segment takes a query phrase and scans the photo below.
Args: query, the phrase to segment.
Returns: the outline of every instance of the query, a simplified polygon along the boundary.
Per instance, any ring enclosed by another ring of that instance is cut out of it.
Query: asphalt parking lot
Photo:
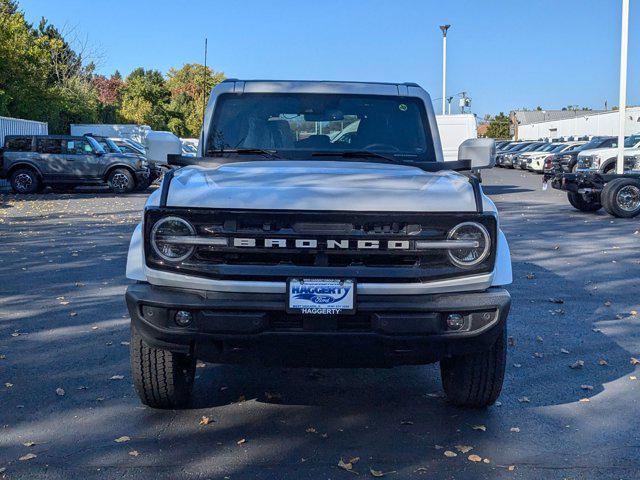
[[[129,326],[123,295],[127,282],[124,275],[129,236],[139,218],[146,194],[119,197],[97,192],[68,195],[0,196],[0,475],[12,479],[126,478],[335,479],[354,477],[337,464],[354,458],[353,469],[361,477],[452,479],[506,478],[523,479],[640,479],[640,369],[631,357],[640,358],[640,236],[639,219],[616,219],[603,213],[584,214],[572,209],[559,191],[542,192],[540,176],[511,170],[495,169],[485,175],[485,189],[501,210],[502,225],[510,244],[514,270],[508,368],[500,403],[486,411],[458,410],[443,402],[437,366],[406,367],[384,370],[354,369],[311,370],[199,365],[193,410],[159,411],[142,407],[132,388],[128,354]],[[483,459],[477,463],[467,459],[472,453]],[[210,419],[209,425],[199,425],[203,415]]]

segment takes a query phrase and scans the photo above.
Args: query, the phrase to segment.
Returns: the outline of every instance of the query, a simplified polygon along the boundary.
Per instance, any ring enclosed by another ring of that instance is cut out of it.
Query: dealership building
[[[599,135],[605,135],[614,136],[618,134],[619,122],[619,112],[615,110],[602,111],[584,110],[537,110],[533,111],[511,111],[510,116],[510,131],[514,140],[562,139],[588,137]],[[640,107],[628,107],[626,111],[625,135],[640,133]]]

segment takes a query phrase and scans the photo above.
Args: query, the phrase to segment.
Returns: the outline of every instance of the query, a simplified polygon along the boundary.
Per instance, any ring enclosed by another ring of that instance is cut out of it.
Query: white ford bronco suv
[[[493,404],[501,391],[506,358],[506,322],[511,298],[503,286],[512,282],[509,247],[499,224],[497,211],[471,170],[493,167],[495,152],[493,139],[472,139],[460,145],[458,161],[444,162],[430,95],[416,84],[340,82],[226,80],[211,91],[197,157],[166,156],[177,167],[166,174],[160,187],[148,199],[141,224],[134,231],[128,254],[127,277],[137,282],[127,288],[126,299],[131,318],[131,362],[135,387],[143,404],[159,408],[187,407],[191,395],[197,359],[215,363],[257,362],[293,366],[336,367],[367,367],[440,362],[444,390],[451,404],[481,408]]]

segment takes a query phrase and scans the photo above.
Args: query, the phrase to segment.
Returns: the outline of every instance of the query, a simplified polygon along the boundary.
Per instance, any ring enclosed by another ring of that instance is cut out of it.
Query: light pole
[[[616,173],[620,174],[624,174],[624,145],[626,114],[626,94],[627,72],[627,59],[628,37],[629,9],[629,0],[622,0],[622,25],[620,55],[620,74],[619,97],[619,122],[618,145],[618,151],[616,169]]]
[[[446,42],[447,32],[451,25],[441,25],[440,28],[442,32],[443,36],[443,60],[442,83],[442,115],[445,115],[446,111],[445,109],[446,105],[446,58],[447,46]]]

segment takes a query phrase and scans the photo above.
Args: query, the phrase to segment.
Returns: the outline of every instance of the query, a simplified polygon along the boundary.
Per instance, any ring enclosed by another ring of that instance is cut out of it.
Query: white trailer
[[[456,114],[452,115],[436,115],[436,120],[438,128],[445,161],[454,161],[458,159],[458,148],[465,140],[470,139],[477,138],[477,125],[475,115],[471,114]]]
[[[48,135],[48,124],[44,122],[5,117],[0,117],[0,149],[4,144],[5,136],[12,135]]]
[[[76,136],[81,136],[87,134],[115,138],[127,138],[143,144],[149,131],[151,131],[151,127],[146,125],[128,124],[71,124],[70,129],[70,134]]]

